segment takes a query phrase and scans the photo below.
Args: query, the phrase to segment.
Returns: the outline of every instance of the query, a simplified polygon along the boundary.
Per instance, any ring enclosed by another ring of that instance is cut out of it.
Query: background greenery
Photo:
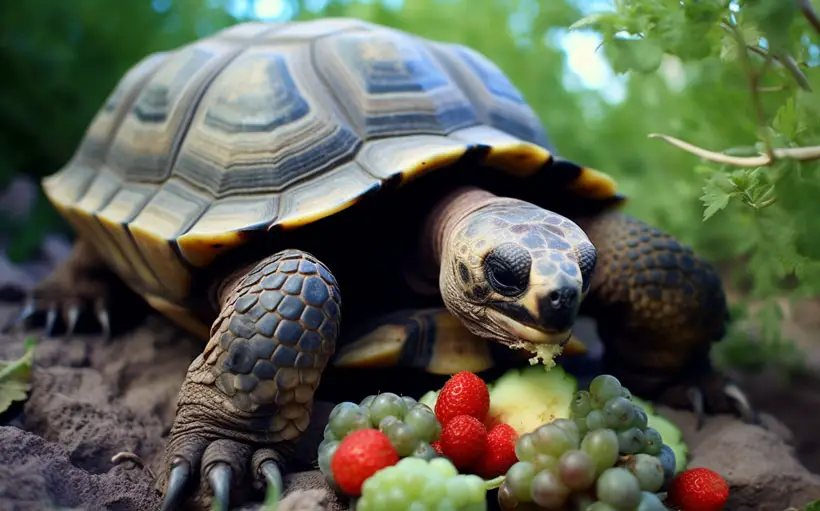
[[[766,342],[749,351],[745,335],[733,335],[723,349],[734,362],[757,367],[762,360],[779,360],[793,368],[800,356],[780,335],[777,325],[782,311],[771,298],[784,293],[793,298],[818,295],[820,283],[820,182],[817,162],[779,159],[772,165],[739,166],[708,163],[647,134],[664,133],[710,150],[748,157],[770,149],[818,145],[819,37],[794,0],[644,0],[607,2],[576,0],[280,0],[119,0],[30,0],[1,4],[0,15],[0,188],[18,172],[40,177],[54,172],[70,157],[90,119],[123,72],[145,54],[183,44],[240,20],[271,12],[282,18],[308,18],[331,15],[360,17],[437,39],[464,43],[486,54],[508,73],[545,122],[556,146],[564,155],[617,176],[624,192],[637,198],[629,206],[630,213],[670,231],[725,268],[728,283],[748,297],[764,301],[758,317]],[[591,13],[576,30],[598,32],[604,41],[599,51],[619,76],[601,90],[581,88],[561,44],[572,25]],[[19,260],[30,256],[46,231],[66,228],[42,197],[28,223],[1,227],[15,238],[10,255]],[[739,302],[735,317],[743,317],[746,302]]]

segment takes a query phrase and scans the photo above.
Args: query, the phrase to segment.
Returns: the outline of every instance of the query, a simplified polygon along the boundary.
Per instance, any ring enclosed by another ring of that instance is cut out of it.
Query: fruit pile
[[[380,434],[396,454],[395,464],[401,458],[412,456],[430,460],[437,455],[431,444],[440,438],[441,426],[431,408],[409,397],[401,397],[393,393],[386,392],[375,395],[368,396],[358,405],[352,402],[343,402],[335,406],[330,415],[328,424],[325,429],[323,441],[319,444],[318,461],[320,470],[332,486],[340,487],[350,495],[358,496],[358,489],[351,491],[351,487],[345,488],[333,467],[333,461],[342,441],[354,432],[365,430],[372,430]],[[375,436],[371,435],[367,441],[374,441]]]
[[[531,503],[543,508],[570,508],[594,511],[619,510],[661,510],[665,508],[656,494],[674,477],[676,464],[674,451],[663,443],[660,433],[647,425],[648,417],[643,409],[632,402],[630,393],[614,376],[602,375],[592,380],[589,390],[578,391],[573,396],[570,419],[559,419],[522,436],[516,444],[515,451],[519,462],[511,467],[499,492],[499,503],[503,510],[520,508],[522,503]]]
[[[576,381],[556,367],[546,379],[543,371],[511,371],[489,386],[474,373],[462,372],[451,377],[439,392],[430,392],[418,401],[387,392],[368,397],[358,404],[347,402],[337,405],[332,412],[319,449],[319,467],[332,486],[357,499],[359,511],[441,509],[475,511],[487,509],[487,490],[498,488],[497,500],[502,510],[553,509],[588,511],[662,511],[667,509],[657,493],[667,491],[666,503],[684,511],[719,511],[728,499],[728,487],[720,475],[706,469],[685,470],[686,447],[677,428],[654,412],[651,406],[634,397],[614,376],[598,375],[587,390],[576,391]]]

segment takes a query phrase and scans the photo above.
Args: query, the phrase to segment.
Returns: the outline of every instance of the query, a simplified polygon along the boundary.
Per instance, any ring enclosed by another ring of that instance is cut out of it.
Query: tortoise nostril
[[[551,301],[552,305],[556,307],[560,305],[560,301],[561,295],[557,290],[552,290],[547,296],[547,298]]]

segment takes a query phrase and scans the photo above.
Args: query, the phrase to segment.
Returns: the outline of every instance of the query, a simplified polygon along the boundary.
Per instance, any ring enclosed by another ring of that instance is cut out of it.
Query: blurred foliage
[[[463,43],[484,53],[505,71],[544,120],[555,146],[566,156],[617,176],[623,191],[634,197],[629,212],[676,235],[707,257],[728,268],[735,287],[758,299],[785,292],[797,296],[817,295],[820,290],[820,219],[814,198],[820,196],[819,164],[783,156],[770,164],[740,165],[711,162],[649,135],[658,132],[700,147],[738,157],[752,157],[785,149],[818,145],[819,36],[802,12],[809,0],[619,0],[591,14],[585,0],[406,0],[402,1],[281,0],[284,14],[303,19],[324,16],[359,17],[435,39]],[[146,53],[183,44],[254,14],[254,0],[128,0],[114,4],[104,0],[27,1],[0,5],[0,65],[5,77],[0,83],[0,186],[18,172],[40,177],[54,172],[69,159],[88,122],[123,72]],[[626,89],[622,102],[606,101],[607,94],[578,87],[560,44],[561,36],[573,31],[598,32],[604,39],[600,49]],[[43,200],[26,226],[11,226],[17,233],[16,256],[26,257],[44,231],[57,225],[53,212]],[[766,315],[765,334],[780,343],[776,312]]]

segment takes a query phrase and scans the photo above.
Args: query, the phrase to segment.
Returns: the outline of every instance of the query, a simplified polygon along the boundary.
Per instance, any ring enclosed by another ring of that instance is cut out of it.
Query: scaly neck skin
[[[453,191],[440,200],[429,214],[424,224],[420,247],[421,265],[425,277],[431,277],[437,284],[443,252],[446,244],[459,222],[475,211],[499,201],[505,200],[477,187],[464,187]]]

